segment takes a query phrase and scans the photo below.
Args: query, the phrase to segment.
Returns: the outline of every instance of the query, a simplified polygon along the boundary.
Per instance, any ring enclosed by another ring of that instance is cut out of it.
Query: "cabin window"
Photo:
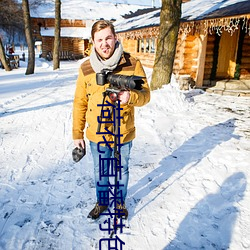
[[[141,38],[143,39],[138,39],[137,42],[137,52],[140,53],[155,53],[155,38]]]
[[[150,41],[150,53],[155,53],[155,38],[151,38]]]

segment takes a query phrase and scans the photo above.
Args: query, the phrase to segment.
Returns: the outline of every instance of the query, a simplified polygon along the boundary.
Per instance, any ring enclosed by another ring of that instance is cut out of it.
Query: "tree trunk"
[[[28,47],[28,63],[25,75],[33,74],[34,73],[35,63],[35,54],[34,43],[32,35],[32,30],[30,18],[29,1],[27,0],[22,0],[22,6],[24,18],[24,20],[25,34]]]
[[[181,13],[181,6],[182,0],[162,0],[162,5],[160,17],[160,27],[157,48],[155,61],[153,71],[151,84],[150,85],[152,90],[156,89],[161,88],[163,84],[167,84],[170,83],[175,55],[175,51],[177,42],[180,21]]]
[[[60,68],[59,47],[60,49],[60,35],[61,11],[61,0],[55,0],[55,30],[54,37],[55,37],[54,41],[53,58],[53,70]]]
[[[11,69],[6,59],[6,57],[3,44],[2,43],[1,36],[0,39],[0,59],[1,63],[6,71],[11,71]]]

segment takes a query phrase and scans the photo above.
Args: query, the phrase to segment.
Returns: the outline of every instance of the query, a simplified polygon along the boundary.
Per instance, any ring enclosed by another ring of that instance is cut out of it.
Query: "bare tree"
[[[53,70],[60,68],[59,47],[60,49],[60,37],[61,19],[61,0],[55,0],[55,26],[54,41],[53,58]]]
[[[5,51],[4,50],[4,45],[3,47],[1,36],[0,38],[0,59],[1,63],[6,71],[10,71],[11,69],[6,59]]]
[[[21,34],[23,29],[22,23],[23,25],[22,13],[21,4],[17,3],[19,2],[15,0],[0,0],[0,29],[2,29],[4,35],[0,37],[0,60],[2,65],[5,69],[6,71],[10,71],[11,69],[6,58],[6,54],[4,47],[4,43],[12,43],[14,42],[14,38],[16,34]]]
[[[160,18],[160,27],[156,55],[152,76],[152,80],[150,85],[152,90],[160,88],[164,84],[170,83],[174,60],[179,28],[181,13],[181,6],[182,0],[162,0],[162,4]]]
[[[33,74],[34,73],[35,63],[35,54],[34,43],[32,35],[31,23],[30,18],[29,1],[27,0],[22,0],[23,15],[24,19],[24,24],[26,39],[28,47],[28,63],[25,75]]]
[[[11,34],[20,33],[21,30],[22,32],[23,26],[23,18],[21,4],[16,0],[0,0],[0,28],[4,30],[7,33],[10,38]]]
[[[29,3],[30,9],[35,9],[44,4],[46,4],[46,0],[29,0]]]

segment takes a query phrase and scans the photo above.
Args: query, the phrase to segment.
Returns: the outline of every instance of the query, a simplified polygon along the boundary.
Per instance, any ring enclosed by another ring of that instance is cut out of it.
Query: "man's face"
[[[100,55],[102,59],[108,59],[112,56],[115,49],[115,45],[117,40],[116,38],[109,27],[106,28],[99,31],[94,34],[94,41],[93,41],[95,48],[96,52]]]

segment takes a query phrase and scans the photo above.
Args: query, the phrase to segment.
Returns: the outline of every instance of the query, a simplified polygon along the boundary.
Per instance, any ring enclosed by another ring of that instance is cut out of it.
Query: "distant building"
[[[61,19],[61,39],[60,43],[61,59],[69,59],[72,54],[76,60],[84,57],[86,52],[89,45],[90,31],[88,24],[91,25],[92,23],[91,21],[77,20],[73,20]],[[33,36],[36,42],[39,41],[41,42],[41,57],[46,58],[50,58],[52,55],[54,43],[54,28],[55,18],[36,18],[32,17],[33,32]]]
[[[99,19],[106,19],[114,21],[122,15],[127,14],[140,8],[147,8],[144,6],[121,4],[117,4],[105,2],[101,2],[76,0],[62,0],[61,9],[61,34],[60,55],[60,59],[79,59],[90,54],[91,42],[91,29],[93,22]],[[40,41],[41,43],[41,57],[51,59],[54,45],[54,33],[55,15],[54,11],[55,7],[53,2],[46,2],[35,9],[31,10],[31,16],[33,35],[35,42]]]

